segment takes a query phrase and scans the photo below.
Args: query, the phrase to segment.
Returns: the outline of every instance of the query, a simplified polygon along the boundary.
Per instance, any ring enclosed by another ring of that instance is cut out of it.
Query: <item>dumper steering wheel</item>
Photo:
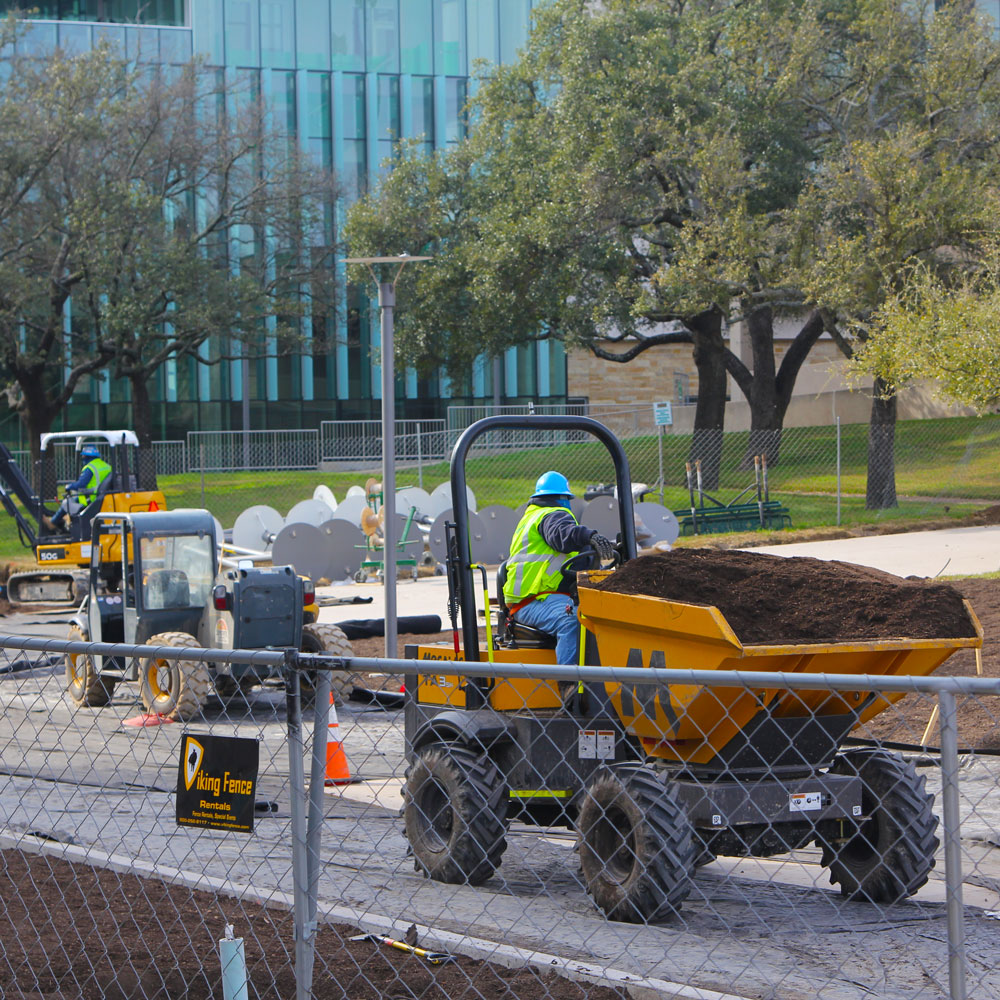
[[[615,543],[614,554],[610,560],[602,564],[596,550],[589,546],[582,549],[562,566],[562,572],[565,576],[570,577],[575,581],[576,575],[580,572],[602,569],[613,569],[622,564],[624,561],[621,549],[621,543]]]

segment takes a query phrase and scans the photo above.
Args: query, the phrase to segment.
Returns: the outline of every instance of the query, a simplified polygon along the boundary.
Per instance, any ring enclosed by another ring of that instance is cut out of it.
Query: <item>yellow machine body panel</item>
[[[488,695],[488,704],[497,711],[537,710],[559,708],[562,704],[557,681],[542,679],[508,678],[498,679]],[[464,676],[439,672],[432,674],[419,673],[417,696],[418,703],[465,708]],[[494,661],[506,663],[522,663],[555,664],[555,654],[553,649],[500,649],[493,652]],[[417,645],[416,660],[445,662],[465,658],[462,651],[456,656],[454,646],[438,645]],[[487,658],[486,650],[480,650],[480,658],[484,663]]]
[[[580,619],[595,636],[601,663],[606,666],[707,670],[924,676],[933,672],[957,649],[982,647],[982,627],[967,601],[965,605],[975,632],[975,637],[940,639],[897,639],[819,644],[743,646],[718,608],[596,590],[580,583]],[[699,685],[626,685],[608,682],[605,689],[627,730],[638,738],[649,755],[696,764],[709,763],[758,713],[766,710],[775,717],[858,713],[855,729],[904,696],[904,692],[875,695],[863,688],[856,691],[711,688]],[[606,573],[590,573],[587,582],[602,580]]]
[[[40,567],[51,568],[78,568],[89,567],[91,560],[91,543],[89,539],[79,542],[41,543],[36,546],[36,559]],[[163,492],[151,491],[126,493],[122,492],[106,494],[100,513],[130,513],[150,510],[153,502],[159,510],[167,510],[167,505]],[[120,560],[120,540],[114,536],[108,535],[101,538],[102,561]],[[131,563],[132,557],[131,550],[127,556]]]

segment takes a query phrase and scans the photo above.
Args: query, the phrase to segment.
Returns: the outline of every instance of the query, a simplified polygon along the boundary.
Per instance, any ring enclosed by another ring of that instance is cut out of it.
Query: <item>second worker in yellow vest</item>
[[[579,625],[573,593],[573,580],[565,578],[562,569],[581,549],[592,548],[603,562],[611,559],[615,551],[613,542],[598,532],[578,522],[569,505],[573,496],[566,477],[555,471],[548,471],[539,478],[528,505],[513,535],[503,591],[505,603],[517,621],[556,636],[556,660],[562,664],[576,664],[579,657]]]
[[[43,525],[51,531],[64,531],[63,520],[69,508],[69,500],[74,497],[82,509],[94,500],[101,485],[112,473],[112,467],[101,458],[99,449],[94,445],[85,445],[81,450],[80,455],[82,459],[87,459],[78,479],[66,487],[66,497],[52,518],[42,517]]]

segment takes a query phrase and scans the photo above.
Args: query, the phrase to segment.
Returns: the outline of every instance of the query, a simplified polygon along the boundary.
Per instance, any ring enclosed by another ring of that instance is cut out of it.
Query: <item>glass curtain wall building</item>
[[[48,0],[37,5],[24,44],[39,55],[56,46],[76,52],[110,37],[128,54],[167,64],[184,62],[196,55],[233,77],[248,78],[317,161],[335,169],[348,198],[356,198],[383,171],[397,138],[420,139],[428,150],[443,150],[464,136],[463,106],[468,95],[470,69],[475,61],[512,62],[527,38],[533,0]],[[320,349],[297,357],[263,358],[251,362],[248,394],[253,429],[316,427],[320,420],[376,417],[380,414],[379,319],[373,289],[351,286],[343,314],[311,332]],[[566,360],[561,346],[545,342],[509,351],[498,365],[484,360],[460,386],[438,375],[426,378],[402,371],[397,383],[397,415],[402,418],[441,417],[450,403],[490,402],[498,395],[505,402],[566,399]],[[150,389],[156,404],[155,434],[163,438],[179,438],[186,430],[242,428],[243,386],[240,361],[208,366],[186,359],[164,364]],[[127,385],[95,380],[77,390],[64,418],[67,427],[129,425]]]

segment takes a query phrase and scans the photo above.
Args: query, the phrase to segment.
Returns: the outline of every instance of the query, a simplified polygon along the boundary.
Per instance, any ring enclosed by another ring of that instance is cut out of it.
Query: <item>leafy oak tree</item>
[[[871,300],[855,295],[847,268],[826,270],[840,230],[853,224],[849,177],[834,202],[824,203],[846,161],[857,155],[864,110],[872,113],[869,141],[878,151],[919,105],[929,110],[944,65],[965,76],[978,68],[956,59],[958,40],[972,22],[943,17],[951,32],[938,31],[930,11],[898,0],[775,0],[669,2],[560,0],[540,10],[529,46],[517,64],[492,71],[472,103],[470,137],[452,153],[432,159],[411,154],[350,217],[346,235],[354,251],[402,250],[432,252],[435,265],[406,274],[398,342],[407,359],[467,371],[472,357],[542,336],[625,362],[658,343],[691,342],[700,379],[693,457],[701,457],[711,485],[722,427],[727,373],[751,406],[751,452],[778,458],[781,426],[800,367],[824,331],[850,349],[847,317],[862,317]],[[799,327],[779,364],[774,355],[774,323],[779,316],[794,319]],[[744,321],[751,354],[749,364],[728,348],[725,324]],[[927,211],[941,234],[964,231],[968,220],[941,220],[953,207],[943,203]],[[888,156],[887,166],[905,173],[911,165]],[[903,265],[919,246],[899,248]],[[609,339],[626,349],[608,353]],[[871,104],[852,113],[852,100]]]
[[[860,352],[865,361],[854,368],[875,376],[868,453],[867,506],[875,510],[896,505],[893,445],[896,413],[896,386],[906,383],[914,369],[884,364],[889,354],[927,359],[926,374],[942,378],[956,399],[975,399],[956,384],[941,363],[942,353],[969,339],[950,321],[968,313],[978,292],[991,297],[997,257],[984,267],[984,240],[997,231],[997,183],[1000,178],[1000,45],[973,5],[946,4],[935,13],[928,6],[865,4],[854,6],[849,23],[816,18],[824,93],[837,95],[837,101],[825,100],[827,127],[840,138],[818,164],[799,200],[799,226],[810,234],[797,281],[823,315],[826,327],[848,358]],[[876,348],[867,342],[883,328],[890,338]],[[806,89],[802,99],[815,102],[818,96]],[[929,331],[937,330],[941,341],[935,346]],[[955,289],[950,305],[945,292]]]
[[[33,451],[83,377],[98,373],[129,381],[134,426],[143,447],[153,440],[148,382],[167,359],[190,357],[205,364],[248,353],[272,353],[301,347],[300,327],[317,299],[319,313],[328,314],[333,290],[330,239],[324,232],[322,209],[336,198],[332,179],[299,158],[295,145],[268,124],[267,109],[247,91],[222,87],[217,76],[198,65],[157,69],[128,62],[109,47],[75,56],[53,51],[44,61],[23,59],[6,51],[14,69],[0,84],[0,117],[6,126],[0,149],[0,359],[10,380],[8,395],[23,419]],[[50,125],[42,136],[31,134],[41,121]],[[212,355],[201,348],[214,337]]]

